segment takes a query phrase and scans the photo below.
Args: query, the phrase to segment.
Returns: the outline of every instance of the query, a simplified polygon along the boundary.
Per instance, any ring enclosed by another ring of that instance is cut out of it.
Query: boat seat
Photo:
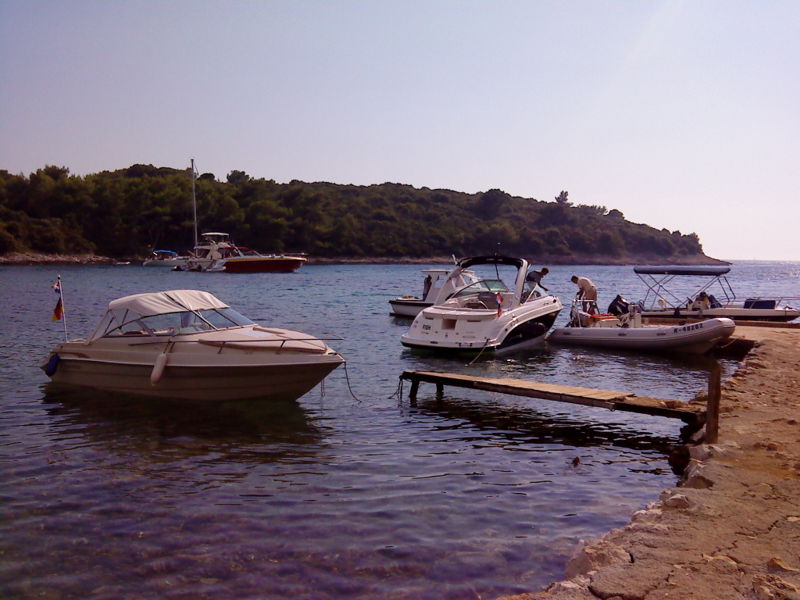
[[[475,309],[488,309],[488,306],[482,301],[478,299],[471,299],[464,304],[464,308]]]

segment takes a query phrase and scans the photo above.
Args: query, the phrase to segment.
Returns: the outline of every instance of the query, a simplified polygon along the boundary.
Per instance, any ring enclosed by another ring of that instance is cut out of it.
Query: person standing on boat
[[[540,287],[546,291],[550,291],[546,287],[541,284],[542,278],[549,273],[549,269],[546,267],[544,267],[540,270],[532,270],[527,273],[526,277],[526,281],[531,283],[534,287],[538,285]]]
[[[590,314],[594,314],[598,312],[597,305],[597,289],[591,280],[585,277],[578,277],[577,275],[573,275],[570,280],[578,286],[578,290],[576,295],[576,299],[580,300],[583,309]]]

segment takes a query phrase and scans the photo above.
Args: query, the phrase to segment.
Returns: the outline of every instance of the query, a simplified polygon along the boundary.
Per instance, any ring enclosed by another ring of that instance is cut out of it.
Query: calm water
[[[179,273],[133,267],[17,267],[0,269],[0,303],[8,314],[0,331],[2,362],[0,429],[0,595],[5,598],[294,598],[347,599],[487,598],[534,589],[559,577],[577,542],[628,522],[630,515],[677,481],[667,462],[667,452],[678,442],[679,422],[451,388],[441,403],[433,401],[434,386],[422,386],[418,407],[397,395],[399,374],[405,369],[438,369],[622,390],[685,400],[706,386],[708,362],[549,347],[525,355],[467,365],[465,360],[427,358],[403,349],[398,340],[408,323],[388,316],[388,299],[421,290],[420,266],[307,266],[291,275],[248,275]],[[63,275],[69,332],[73,338],[90,332],[111,299],[132,293],[183,288],[208,290],[259,322],[343,339],[330,343],[348,359],[347,373],[341,368],[298,402],[266,406],[235,403],[209,409],[85,392],[48,392],[38,364],[63,334],[62,324],[49,320],[56,298],[50,288],[57,272]],[[575,293],[570,274],[588,275],[599,285],[603,306],[619,291],[636,300],[645,290],[629,267],[553,267],[544,284],[566,301]],[[800,263],[745,263],[735,266],[732,281],[739,295],[772,294],[800,296]]]

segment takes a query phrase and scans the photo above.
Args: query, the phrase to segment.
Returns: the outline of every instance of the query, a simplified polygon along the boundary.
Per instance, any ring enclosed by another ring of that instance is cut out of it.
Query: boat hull
[[[154,267],[167,268],[175,270],[182,270],[186,268],[187,262],[188,259],[183,258],[181,259],[153,259],[145,260],[141,265],[145,267]]]
[[[391,313],[393,316],[402,317],[414,318],[424,309],[433,305],[434,303],[417,298],[413,299],[398,298],[390,301],[389,302],[392,309]]]
[[[117,393],[154,397],[174,398],[209,402],[248,399],[260,399],[270,401],[280,401],[298,398],[312,389],[344,361],[337,355],[331,355],[306,363],[220,366],[166,366],[156,384],[151,383],[154,364],[118,363],[80,358],[61,357],[51,380],[57,384],[87,387]]]
[[[718,318],[681,326],[647,326],[626,328],[622,327],[563,327],[554,329],[547,338],[550,343],[590,346],[626,350],[678,352],[696,354],[706,353],[715,346],[731,336],[735,329],[734,321],[726,318]]]
[[[542,303],[538,306],[522,307],[500,314],[492,310],[450,310],[436,306],[427,309],[417,316],[410,330],[401,337],[401,343],[408,348],[452,354],[457,353],[463,354],[486,353],[501,354],[518,352],[538,346],[544,341],[546,333],[552,326],[563,305],[555,297],[552,302]]]
[[[300,268],[307,260],[307,258],[287,256],[282,256],[278,257],[237,257],[225,259],[224,272],[229,273],[286,273],[293,272]]]

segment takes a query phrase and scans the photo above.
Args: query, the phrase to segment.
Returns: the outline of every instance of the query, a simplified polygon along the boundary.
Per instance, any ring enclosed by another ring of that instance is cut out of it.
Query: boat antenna
[[[196,194],[195,186],[196,176],[196,172],[194,160],[192,157],[191,162],[191,172],[192,194],[193,211],[194,229],[194,247],[197,247],[198,243],[198,226],[197,217]]]

